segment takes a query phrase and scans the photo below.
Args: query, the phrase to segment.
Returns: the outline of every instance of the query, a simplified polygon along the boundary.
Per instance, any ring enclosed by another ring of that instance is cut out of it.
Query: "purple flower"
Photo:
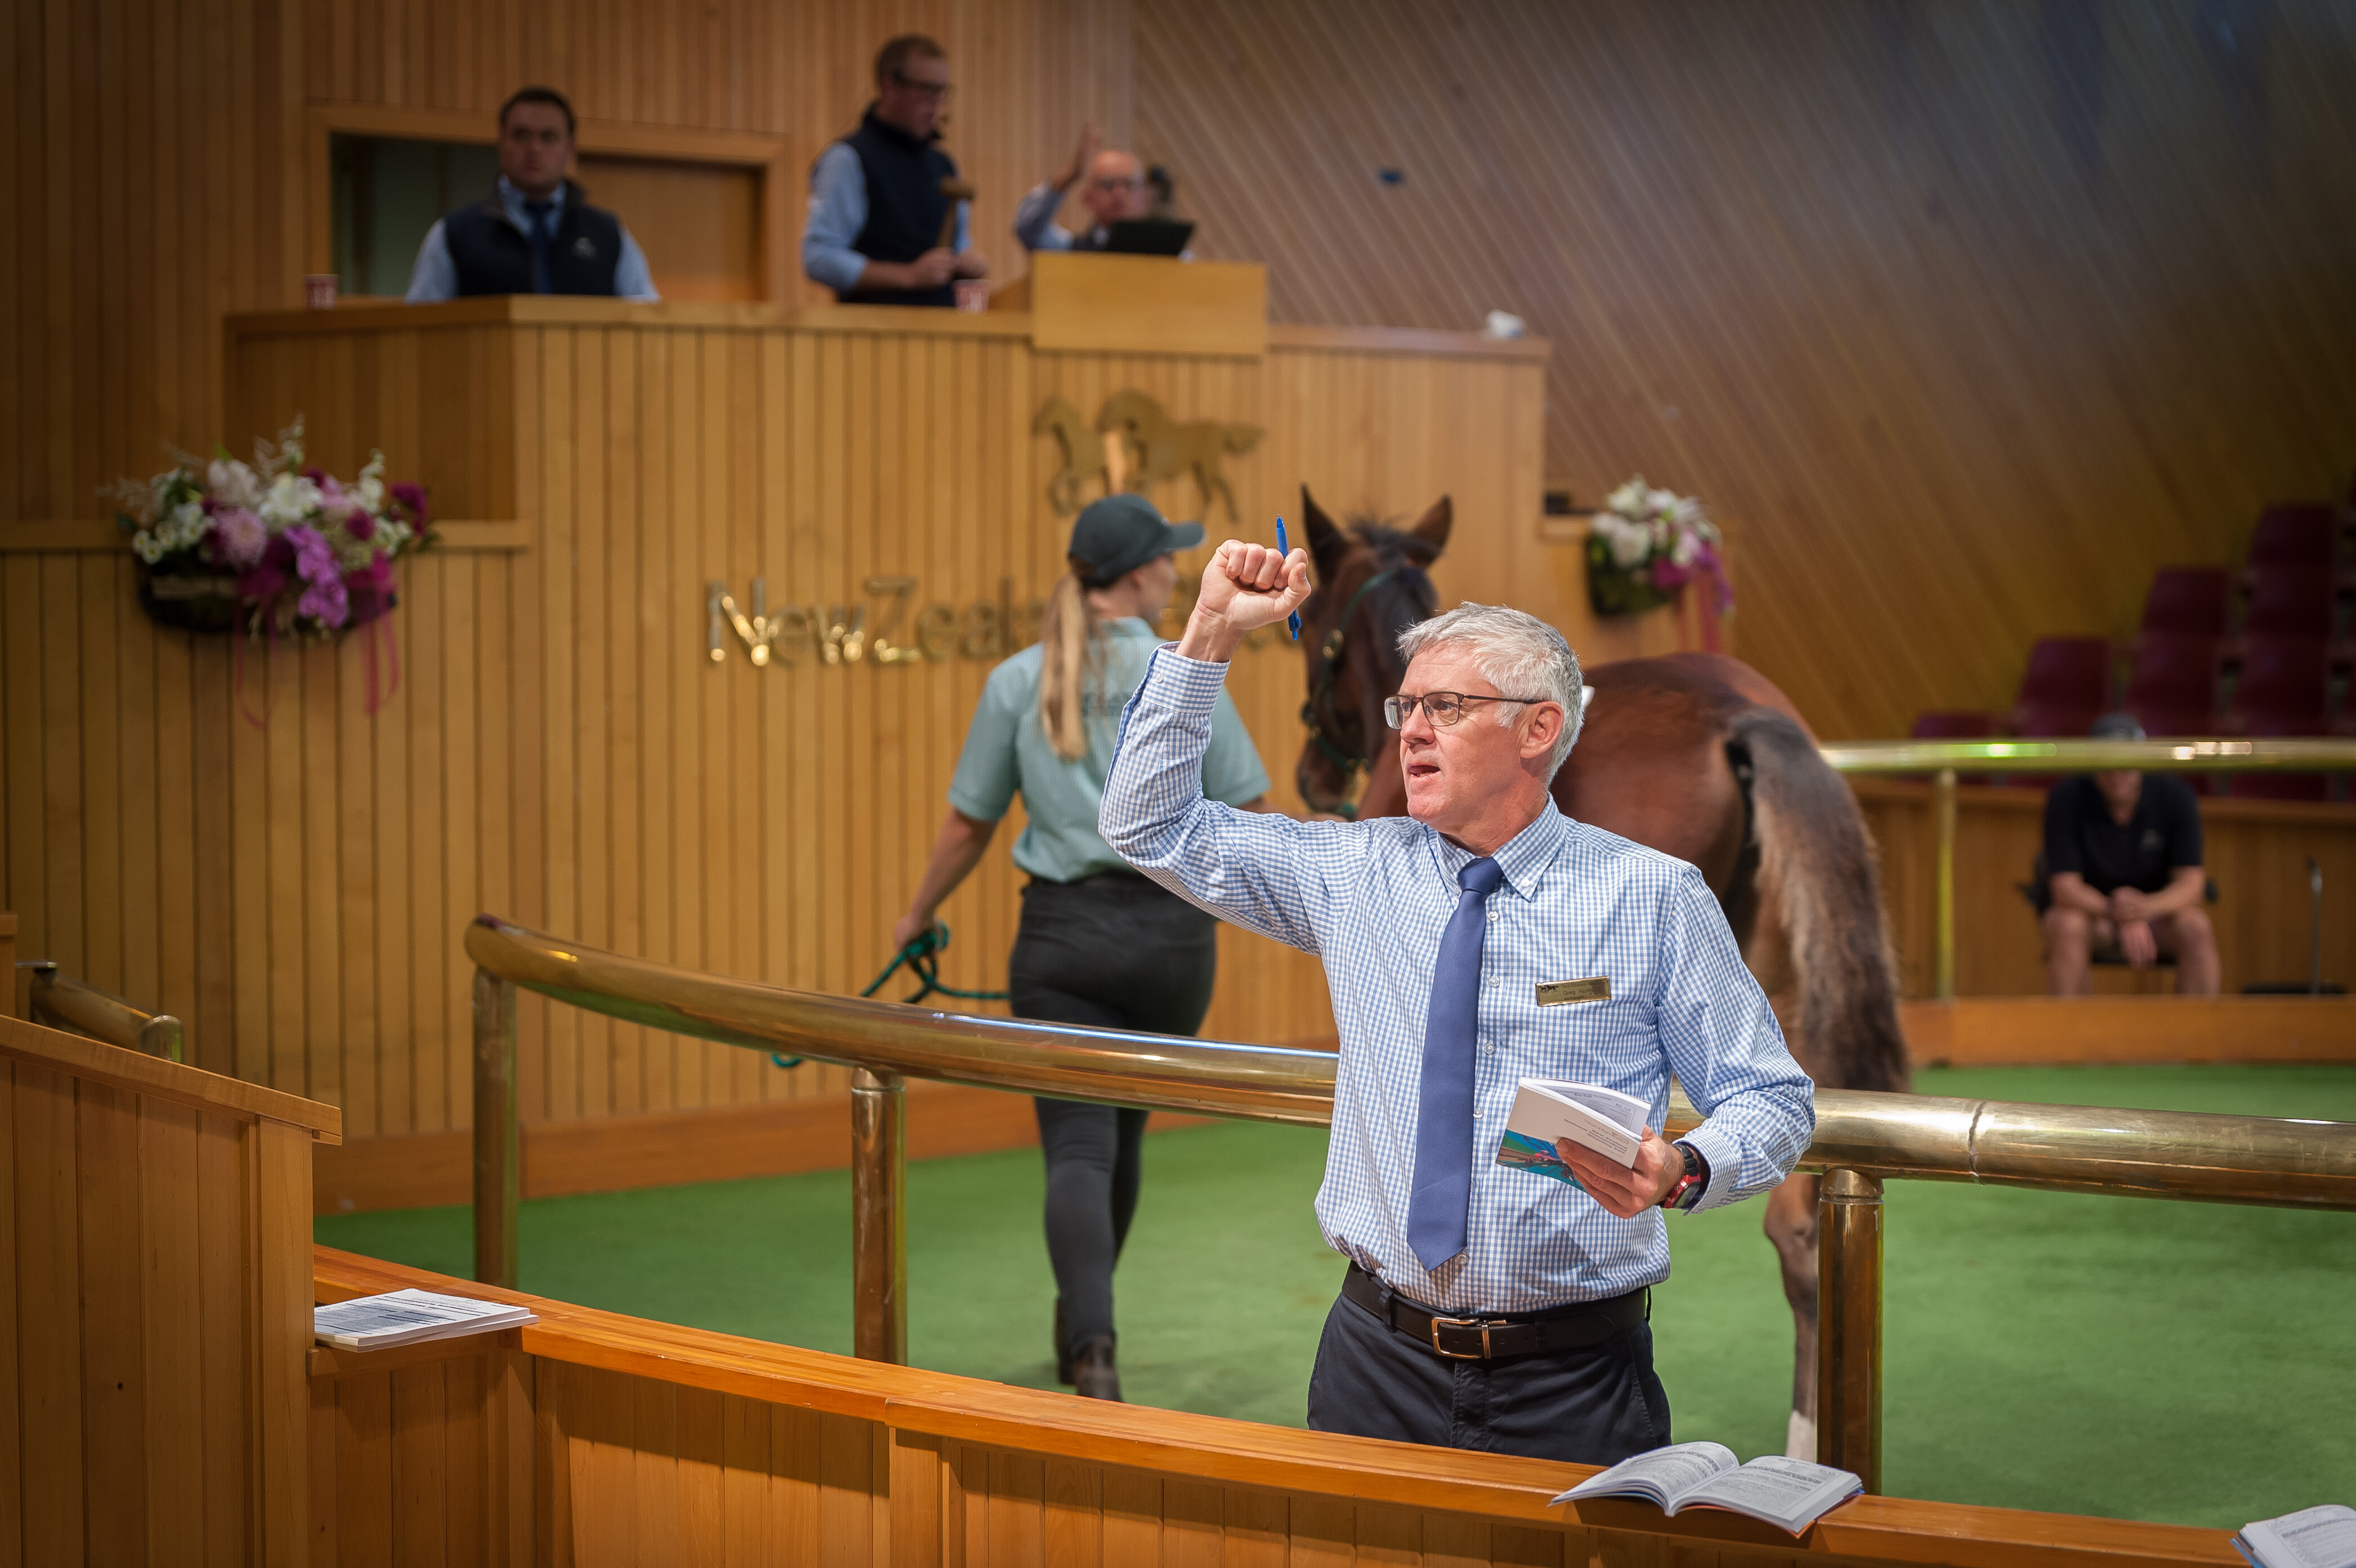
[[[249,510],[235,508],[216,512],[213,528],[217,550],[223,562],[239,572],[250,570],[261,561],[271,538],[263,521]]]
[[[408,511],[416,526],[423,529],[428,514],[428,499],[424,489],[417,483],[402,481],[395,483],[388,488],[393,499]]]
[[[346,521],[347,531],[353,539],[364,542],[371,540],[376,531],[377,520],[366,510],[355,508]]]
[[[281,538],[292,547],[296,575],[307,585],[297,605],[297,615],[312,618],[330,629],[341,627],[348,613],[348,596],[327,539],[309,524],[296,524],[286,529]]]
[[[391,607],[393,594],[393,574],[384,553],[380,550],[373,553],[369,564],[346,574],[342,581],[350,605],[347,626],[357,627],[374,619]]]

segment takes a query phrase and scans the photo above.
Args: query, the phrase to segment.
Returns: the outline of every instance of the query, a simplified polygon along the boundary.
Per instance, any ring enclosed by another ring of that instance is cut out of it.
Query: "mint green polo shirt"
[[[1002,818],[1019,789],[1029,819],[1012,853],[1014,865],[1033,875],[1061,883],[1129,867],[1101,838],[1097,826],[1103,787],[1113,758],[1120,714],[1144,677],[1151,654],[1162,640],[1143,619],[1129,618],[1101,626],[1100,665],[1085,698],[1087,749],[1079,758],[1066,762],[1049,745],[1037,709],[1044,646],[1034,643],[992,670],[969,728],[948,793],[949,803],[967,817],[993,822]],[[1203,795],[1237,806],[1267,793],[1270,782],[1231,696],[1222,689],[1215,710],[1212,736],[1203,762]]]

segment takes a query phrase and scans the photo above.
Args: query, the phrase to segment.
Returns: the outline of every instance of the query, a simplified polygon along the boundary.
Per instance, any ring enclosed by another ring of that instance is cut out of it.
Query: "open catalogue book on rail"
[[[315,1336],[319,1341],[341,1348],[365,1351],[500,1330],[537,1322],[537,1316],[526,1308],[507,1304],[406,1289],[315,1307]]]
[[[1539,1173],[1577,1186],[1576,1178],[1556,1147],[1557,1140],[1569,1139],[1625,1167],[1634,1165],[1650,1113],[1646,1102],[1611,1089],[1560,1080],[1525,1078],[1520,1083],[1495,1159],[1499,1165]]]
[[[2356,1568],[2356,1509],[2342,1505],[2323,1505],[2247,1525],[2233,1539],[2233,1547],[2256,1568]]]
[[[1862,1491],[1862,1480],[1851,1472],[1777,1455],[1762,1455],[1740,1466],[1732,1451],[1714,1442],[1694,1442],[1660,1448],[1633,1456],[1551,1499],[1556,1504],[1590,1498],[1625,1496],[1648,1498],[1672,1517],[1688,1506],[1719,1509],[1747,1515],[1799,1537],[1819,1516]]]

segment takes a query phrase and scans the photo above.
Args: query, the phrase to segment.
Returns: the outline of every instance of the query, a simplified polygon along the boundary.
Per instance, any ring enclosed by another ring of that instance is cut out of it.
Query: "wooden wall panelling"
[[[310,1337],[309,1152],[312,1140],[339,1135],[333,1109],[12,1019],[0,1021],[0,1123],[8,1129],[0,1166],[0,1493],[8,1561],[292,1562],[304,1544],[301,1360]]]
[[[2356,456],[2356,311],[2325,280],[2348,269],[2356,219],[2356,163],[2332,87],[2356,56],[2346,11],[2322,3],[2273,6],[2260,24],[2111,3],[2067,12],[1970,2],[1881,13],[1825,4],[1770,7],[1512,5],[1463,13],[1401,4],[1266,7],[1140,0],[1131,9],[1138,147],[1173,169],[1203,255],[1267,262],[1276,320],[1470,327],[1502,306],[1560,347],[1548,372],[1547,475],[1590,504],[1632,472],[1702,497],[1744,524],[1742,646],[1828,736],[1900,735],[1919,708],[2008,706],[2029,640],[2044,633],[2126,633],[2155,564],[2231,558],[2265,499],[2338,494]],[[2082,19],[2089,47],[2057,55],[2062,16]]]

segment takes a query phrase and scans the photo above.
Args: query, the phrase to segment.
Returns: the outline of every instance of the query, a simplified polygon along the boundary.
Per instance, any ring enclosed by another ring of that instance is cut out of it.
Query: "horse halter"
[[[1320,661],[1312,678],[1310,696],[1301,706],[1301,717],[1321,752],[1340,771],[1342,789],[1345,793],[1354,776],[1367,765],[1367,756],[1345,754],[1327,735],[1317,712],[1321,706],[1329,706],[1344,652],[1346,631],[1368,594],[1399,574],[1397,567],[1374,574],[1355,591],[1320,649]],[[1344,800],[1335,809],[1335,814],[1355,821],[1355,804]]]

